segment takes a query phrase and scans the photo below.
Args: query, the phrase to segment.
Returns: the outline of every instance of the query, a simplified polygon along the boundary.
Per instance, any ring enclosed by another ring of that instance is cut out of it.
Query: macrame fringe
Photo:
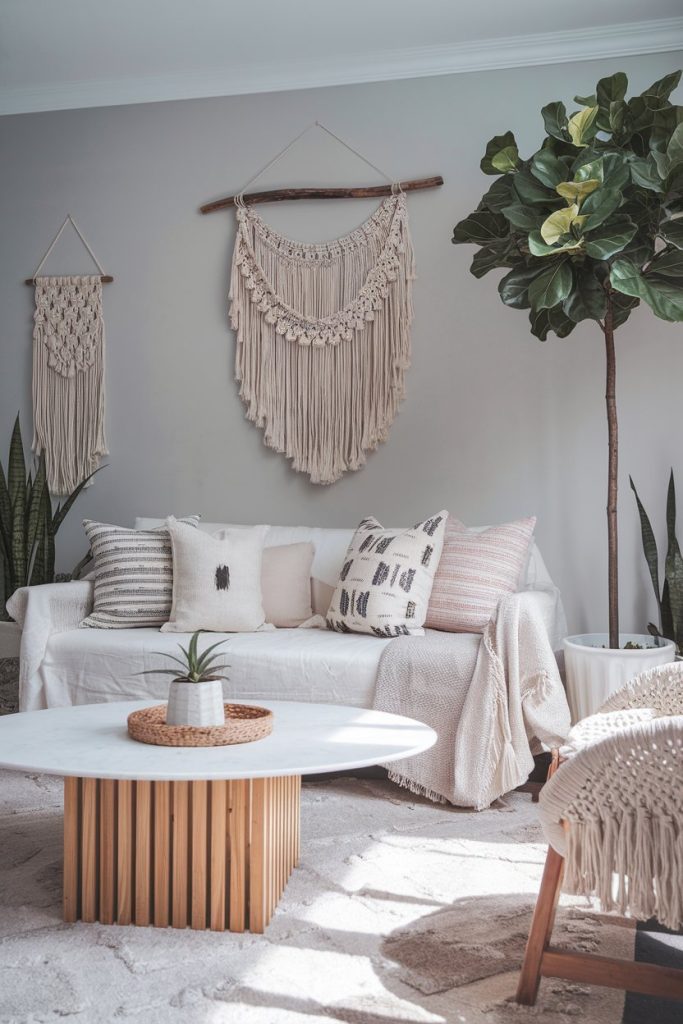
[[[666,927],[676,931],[683,926],[683,838],[678,823],[670,816],[651,816],[645,808],[620,813],[606,813],[586,821],[571,821],[567,834],[567,851],[564,889],[578,895],[596,895],[605,911],[616,910],[623,914],[628,910],[635,919],[644,920],[654,917]]]
[[[329,484],[365,463],[366,453],[385,441],[404,394],[405,371],[410,366],[410,326],[413,318],[412,281],[416,277],[404,195],[389,197],[363,227],[332,243],[308,244],[290,241],[268,228],[251,208],[239,208],[230,290],[230,319],[237,336],[235,373],[248,418],[264,431],[264,443],[292,460],[294,470],[308,473],[313,483]]]
[[[97,468],[101,456],[107,454],[104,426],[104,369],[105,347],[101,297],[102,287],[100,276],[80,277],[40,277],[36,279],[33,343],[33,396],[34,430],[32,449],[37,454],[45,452],[48,487],[52,495],[68,495]]]

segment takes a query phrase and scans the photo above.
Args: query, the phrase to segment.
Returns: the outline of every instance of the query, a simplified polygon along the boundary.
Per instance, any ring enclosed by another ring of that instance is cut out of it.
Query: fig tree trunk
[[[603,330],[606,348],[606,404],[608,428],[608,486],[607,509],[608,543],[609,640],[609,648],[619,648],[618,573],[618,536],[617,513],[618,487],[618,428],[616,398],[616,362],[614,340],[613,307],[613,296],[609,291]]]

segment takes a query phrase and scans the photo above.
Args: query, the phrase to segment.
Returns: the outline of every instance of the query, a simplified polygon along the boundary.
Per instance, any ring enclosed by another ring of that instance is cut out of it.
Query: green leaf
[[[593,156],[594,150],[586,150],[584,154],[580,154],[578,158],[574,162],[572,166],[574,174],[574,181],[579,182],[591,180],[598,180],[601,184],[604,180],[604,158],[602,155],[598,157]]]
[[[520,309],[529,308],[528,288],[532,281],[544,271],[542,266],[533,265],[528,267],[515,268],[501,279],[498,286],[499,293],[503,302],[510,307]]]
[[[470,271],[476,278],[480,278],[493,269],[498,269],[501,265],[498,250],[492,247],[484,247],[474,254],[470,267]]]
[[[683,278],[683,250],[673,248],[659,253],[652,262],[647,271],[648,277],[652,274],[661,275],[665,277],[678,278]]]
[[[597,83],[596,93],[597,103],[600,107],[609,108],[610,104],[624,99],[628,86],[628,80],[626,75],[622,72],[617,72],[611,76],[602,79]]]
[[[658,606],[661,626],[662,613],[660,592],[658,558],[658,551],[655,536],[648,516],[642,504],[631,476],[629,476],[630,486],[635,496],[640,520],[642,544],[645,557]]]
[[[605,152],[602,156],[602,177],[603,185],[608,188],[620,191],[628,185],[631,179],[630,172],[630,166],[625,154],[620,152]]]
[[[575,268],[574,275],[574,285],[571,291],[563,303],[563,309],[565,313],[573,322],[577,323],[587,319],[600,320],[604,317],[607,305],[607,298],[605,289],[586,264],[583,268]]]
[[[609,188],[603,186],[595,191],[585,199],[581,206],[581,212],[587,218],[583,226],[584,232],[588,232],[599,226],[613,214],[622,203],[623,197],[620,191]]]
[[[594,107],[597,103],[597,98],[596,94],[593,94],[589,96],[577,96],[579,95],[573,97],[574,101],[580,106],[585,107]]]
[[[610,223],[604,224],[591,235],[585,238],[584,247],[586,254],[594,259],[605,260],[622,251],[634,236],[637,230],[637,226],[627,219],[623,219]]]
[[[657,233],[667,243],[679,249],[683,249],[683,219],[677,220],[669,220],[660,225]]]
[[[554,191],[550,191],[535,178],[527,168],[522,168],[514,175],[512,184],[513,190],[520,202],[524,204],[542,204],[546,206],[551,206],[557,201]]]
[[[683,638],[683,558],[677,541],[675,537],[670,542],[665,561],[665,572],[668,589],[669,600],[673,625],[674,639],[678,645]]]
[[[584,218],[579,215],[579,208],[576,203],[568,207],[556,211],[547,217],[540,228],[541,237],[549,245],[553,245],[559,241],[575,227],[580,231]]]
[[[665,99],[669,99],[670,95],[677,87],[681,79],[682,72],[678,70],[659,79],[642,92],[641,96],[654,96]]]
[[[577,147],[585,147],[594,138],[596,131],[596,127],[595,123],[599,107],[596,106],[581,109],[569,119],[567,127],[573,145]]]
[[[648,281],[630,260],[622,258],[613,263],[610,269],[610,280],[612,287],[621,293],[639,298],[647,302],[656,315],[663,319],[674,322],[683,320],[683,291],[679,288],[668,286],[656,281]]]
[[[500,212],[502,208],[510,203],[515,198],[512,189],[512,175],[507,174],[493,182],[488,190],[484,195],[479,205],[479,209],[488,210],[495,213]]]
[[[561,307],[558,306],[552,309],[544,309],[530,312],[529,318],[531,333],[542,341],[546,340],[549,332],[554,331],[558,338],[563,338],[569,335],[576,325],[565,315]]]
[[[27,559],[25,525],[26,503],[26,486],[27,482],[22,439],[18,415],[14,427],[11,440],[8,467],[8,487],[11,504],[11,552],[13,583],[15,587],[25,585],[27,574]]]
[[[228,639],[223,639],[211,645],[204,650],[199,658],[197,667],[200,671],[204,666],[214,660],[216,656],[212,658],[209,657],[212,651],[228,642]]]
[[[34,556],[39,535],[44,531],[45,525],[42,519],[42,514],[45,507],[45,492],[47,488],[45,453],[41,452],[38,467],[27,510],[26,535],[26,549],[27,569]]]
[[[509,233],[509,225],[506,219],[502,215],[484,211],[476,211],[468,217],[458,223],[454,230],[453,243],[472,243],[480,245],[485,245],[505,238]]]
[[[100,466],[79,483],[73,492],[68,497],[63,505],[60,504],[54,514],[52,521],[54,533],[56,534],[63,521],[81,492],[92,478],[107,466]]]
[[[633,184],[655,192],[663,192],[663,183],[658,171],[656,163],[652,155],[649,153],[647,157],[634,158],[630,164],[631,179]]]
[[[523,231],[528,232],[538,227],[543,215],[537,209],[518,203],[514,203],[502,209],[503,214],[513,227],[517,228]]]
[[[615,330],[627,321],[633,309],[637,308],[640,303],[638,298],[629,296],[616,292],[613,294],[612,303],[613,308],[612,317],[613,327]]]
[[[559,101],[555,101],[543,107],[541,112],[544,122],[545,129],[547,134],[562,141],[566,141],[568,137],[566,128],[567,124],[567,120],[566,109],[563,103]]]
[[[554,256],[564,253],[578,253],[582,251],[582,243],[571,238],[565,245],[548,245],[543,239],[540,231],[532,231],[528,237],[528,245],[531,254],[537,257],[542,257]]]
[[[547,267],[529,284],[528,296],[531,307],[535,310],[553,307],[564,300],[572,287],[573,277],[569,261],[565,258]]]
[[[485,173],[497,175],[515,170],[519,162],[518,149],[513,132],[509,131],[503,135],[492,138],[487,145],[485,154],[480,163],[481,170]]]
[[[567,165],[555,155],[550,148],[541,148],[531,159],[529,167],[532,174],[547,187],[554,189],[561,182],[566,180],[568,172]]]

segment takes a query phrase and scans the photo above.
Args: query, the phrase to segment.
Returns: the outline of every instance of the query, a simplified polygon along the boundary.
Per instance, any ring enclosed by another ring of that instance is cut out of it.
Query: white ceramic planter
[[[208,680],[198,683],[173,680],[170,684],[166,720],[168,725],[185,726],[206,726],[223,725],[225,720],[222,684],[220,680]]]
[[[20,654],[21,630],[18,624],[12,621],[0,621],[0,660],[12,658],[18,658]]]
[[[675,643],[669,640],[658,640],[650,635],[632,634],[620,634],[620,649],[609,649],[608,633],[578,635],[566,638],[564,643],[567,695],[573,723],[594,713],[606,700],[636,675],[651,668],[674,661],[676,657]],[[643,645],[643,650],[621,650],[629,641]]]

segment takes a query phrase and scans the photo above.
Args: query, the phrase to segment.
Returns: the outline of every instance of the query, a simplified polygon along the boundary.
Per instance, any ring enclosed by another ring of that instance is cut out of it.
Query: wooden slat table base
[[[200,929],[264,932],[299,857],[300,776],[247,780],[170,782],[64,778],[64,921],[79,920]]]

